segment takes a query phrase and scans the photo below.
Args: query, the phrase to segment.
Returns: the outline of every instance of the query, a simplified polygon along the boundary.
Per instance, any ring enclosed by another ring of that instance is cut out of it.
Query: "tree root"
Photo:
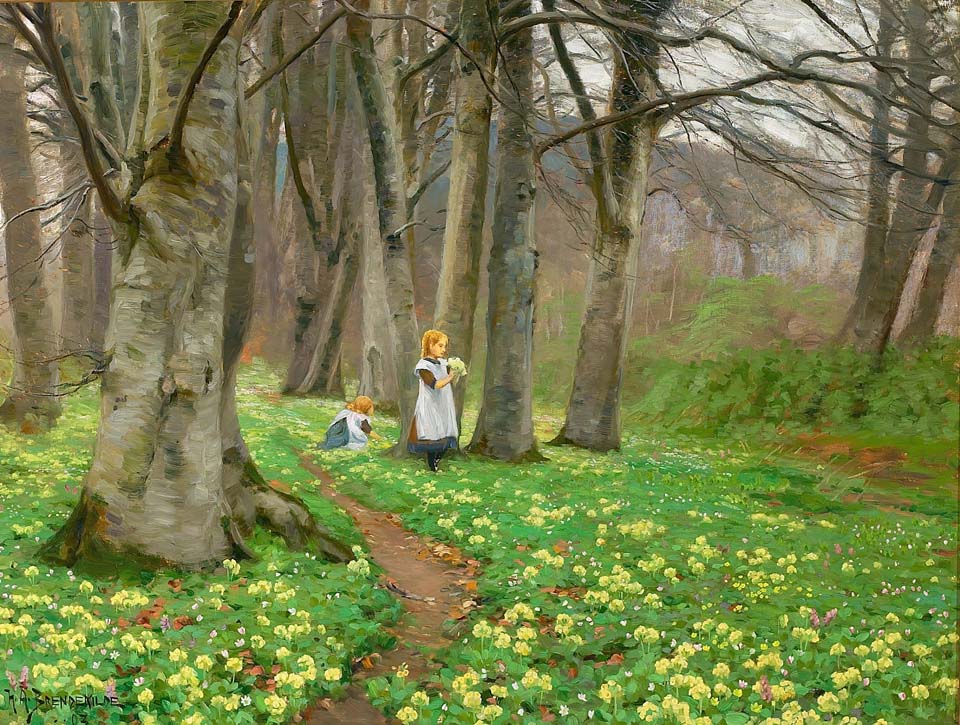
[[[252,500],[256,523],[282,537],[289,548],[295,550],[313,550],[327,560],[337,563],[344,563],[355,558],[349,546],[341,542],[328,530],[318,523],[303,503],[296,497],[271,487],[263,478],[250,458],[244,464],[242,482],[245,492]]]

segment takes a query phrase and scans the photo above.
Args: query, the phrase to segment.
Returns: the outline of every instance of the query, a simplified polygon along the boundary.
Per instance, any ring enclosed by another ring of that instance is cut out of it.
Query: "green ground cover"
[[[353,658],[394,644],[380,625],[394,621],[400,611],[392,596],[375,587],[376,573],[366,564],[328,565],[307,554],[287,551],[281,541],[261,531],[250,543],[262,559],[236,566],[231,562],[214,575],[120,571],[110,579],[87,577],[80,571],[49,567],[34,560],[41,542],[58,528],[78,498],[78,487],[90,460],[97,415],[96,393],[92,388],[66,400],[65,413],[57,429],[31,438],[0,428],[0,646],[5,670],[19,681],[25,667],[28,685],[44,695],[115,695],[120,706],[100,707],[91,722],[127,722],[137,716],[141,723],[246,723],[285,722],[316,697],[338,696],[349,681]],[[304,498],[320,520],[353,544],[363,540],[349,517],[315,493],[311,477],[300,468],[291,445],[310,436],[278,407],[270,418],[245,415],[246,434],[266,478],[280,482]],[[79,708],[64,706],[34,713],[32,723],[74,722]],[[23,704],[15,714],[7,693],[0,695],[0,723],[27,722]]]
[[[421,461],[385,459],[379,449],[314,453],[316,460],[336,477],[342,490],[374,508],[398,512],[407,527],[479,559],[478,606],[449,627],[454,636],[438,676],[419,683],[399,673],[367,682],[371,700],[388,714],[419,722],[697,722],[724,723],[821,721],[905,724],[949,721],[956,698],[956,498],[944,498],[939,510],[898,513],[855,504],[819,490],[828,470],[798,461],[784,463],[762,448],[689,437],[640,435],[634,430],[619,453],[601,456],[571,449],[545,448],[549,462],[520,467],[473,459],[450,459],[439,476],[428,475]],[[31,684],[53,694],[116,691],[122,707],[109,711],[114,722],[138,715],[142,722],[284,722],[312,697],[337,696],[348,679],[352,658],[393,645],[383,629],[399,612],[365,564],[329,565],[286,550],[262,532],[253,543],[263,560],[212,576],[122,573],[113,581],[85,579],[82,573],[33,565],[33,553],[69,512],[89,456],[95,430],[95,394],[91,390],[69,399],[59,428],[31,438],[0,430],[0,640],[11,675],[27,665]],[[357,544],[361,540],[348,517],[320,497],[312,477],[298,466],[296,451],[318,443],[337,403],[277,397],[277,377],[257,364],[244,370],[238,393],[247,441],[266,478],[288,486],[329,526]],[[541,441],[557,429],[557,419],[539,420]],[[376,430],[396,439],[396,423],[377,419]],[[260,690],[272,673],[277,692]]]

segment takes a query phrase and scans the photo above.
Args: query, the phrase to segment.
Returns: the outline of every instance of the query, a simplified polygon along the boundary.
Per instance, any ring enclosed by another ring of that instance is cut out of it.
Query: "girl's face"
[[[436,358],[441,358],[445,356],[447,348],[447,339],[443,338],[433,343],[430,347],[431,355]]]

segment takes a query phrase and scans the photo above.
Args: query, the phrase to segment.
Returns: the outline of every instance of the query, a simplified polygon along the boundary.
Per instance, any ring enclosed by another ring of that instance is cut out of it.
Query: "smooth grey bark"
[[[392,333],[395,366],[399,387],[399,405],[401,420],[401,438],[393,453],[403,455],[406,451],[406,433],[412,420],[417,392],[413,378],[413,370],[420,354],[420,343],[414,305],[413,283],[409,247],[410,236],[403,182],[402,157],[398,142],[397,124],[377,62],[370,31],[370,22],[358,14],[347,17],[347,34],[353,50],[353,64],[365,118],[366,129],[372,156],[377,203],[378,223]],[[355,5],[361,11],[369,10],[369,3],[365,0]]]
[[[587,285],[573,385],[564,424],[552,444],[569,444],[600,451],[619,449],[621,437],[620,400],[633,300],[643,215],[652,150],[659,131],[659,120],[644,115],[614,124],[605,128],[605,162],[597,203],[596,227]],[[624,35],[621,41],[625,47],[615,52],[609,112],[617,113],[656,95],[656,47],[643,39]],[[653,23],[670,7],[670,0],[661,0],[636,11],[642,20]]]
[[[494,34],[498,14],[496,0],[464,0],[461,5],[460,23],[462,44],[476,63],[458,55],[458,73],[455,83],[456,106],[449,176],[450,181],[434,322],[434,327],[449,335],[451,350],[469,365],[472,355],[475,312],[477,304],[488,179],[488,156],[492,99],[487,89],[496,67],[497,46]],[[461,420],[466,386],[458,385],[453,388],[459,426]],[[524,51],[517,49],[519,62],[525,62]],[[503,212],[497,204],[498,214]]]
[[[908,343],[919,344],[934,334],[946,291],[946,282],[960,255],[960,176],[955,175],[944,191],[939,227],[921,285],[913,315],[901,335],[900,340]]]
[[[534,145],[531,135],[533,87],[533,32],[529,29],[512,35],[501,47],[503,58],[499,81],[499,94],[511,104],[500,108],[497,143],[497,181],[495,189],[493,236],[489,262],[489,297],[487,315],[487,354],[481,406],[469,451],[507,461],[540,460],[533,428],[532,391],[534,306],[537,263],[534,234],[535,190]],[[519,8],[520,15],[530,13],[530,2]]]
[[[8,26],[0,24],[0,132],[4,140],[0,148],[0,195],[5,225],[3,232],[6,265],[3,271],[6,277],[9,307],[13,324],[13,374],[0,409],[0,419],[19,425],[23,432],[37,432],[52,425],[61,412],[57,392],[59,369],[57,358],[57,332],[54,328],[52,305],[43,271],[43,246],[38,214],[26,211],[39,201],[36,177],[32,164],[26,106],[27,89],[25,83],[26,59],[14,47],[14,31]]]

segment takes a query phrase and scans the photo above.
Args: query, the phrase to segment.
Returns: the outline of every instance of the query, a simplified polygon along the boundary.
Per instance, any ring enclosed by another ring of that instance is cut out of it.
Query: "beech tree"
[[[0,419],[15,423],[27,432],[35,432],[53,425],[60,413],[58,394],[59,370],[57,336],[53,328],[53,310],[42,268],[44,253],[39,220],[35,213],[38,202],[38,192],[29,139],[26,109],[27,86],[26,82],[27,60],[15,45],[15,33],[12,27],[0,24],[0,131],[5,139],[0,149],[0,195],[4,219],[3,234],[6,264],[3,272],[7,283],[8,299],[3,302],[12,312],[14,335],[12,351],[14,367],[6,398],[0,405]]]
[[[247,289],[246,283],[227,279],[230,260],[249,245],[249,158],[242,125],[243,109],[238,60],[241,37],[257,14],[250,12],[238,23],[242,3],[215,3],[144,3],[138,7],[143,36],[138,97],[124,155],[100,142],[90,115],[77,99],[54,36],[50,7],[9,6],[6,13],[56,79],[62,101],[76,123],[88,173],[120,237],[110,324],[108,362],[101,378],[101,414],[95,453],[76,508],[62,529],[45,544],[44,555],[53,560],[90,566],[111,562],[119,555],[136,558],[143,566],[170,565],[193,568],[213,565],[232,555],[250,555],[243,538],[256,519],[265,520],[293,546],[324,542],[324,534],[300,501],[269,488],[250,471],[251,462],[236,454],[238,431],[230,398],[238,345],[246,316],[227,304],[237,288]],[[346,559],[350,553],[332,540],[319,545],[331,558]],[[246,475],[224,475],[226,466],[242,466]]]

